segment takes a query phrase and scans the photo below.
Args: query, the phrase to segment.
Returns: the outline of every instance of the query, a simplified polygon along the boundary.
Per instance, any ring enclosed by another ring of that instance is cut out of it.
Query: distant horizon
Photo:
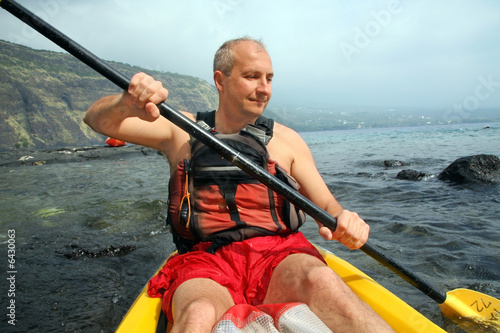
[[[458,116],[454,114],[450,114],[443,110],[425,111],[419,109],[394,111],[394,109],[390,110],[379,109],[370,111],[353,109],[349,111],[337,110],[325,108],[309,108],[297,107],[296,109],[288,108],[283,109],[269,108],[266,116],[275,118],[276,121],[282,122],[298,131],[310,131],[334,129],[386,128],[438,125],[480,124],[479,127],[483,127],[490,124],[500,124],[500,114],[495,109],[481,110],[476,110],[474,114]]]

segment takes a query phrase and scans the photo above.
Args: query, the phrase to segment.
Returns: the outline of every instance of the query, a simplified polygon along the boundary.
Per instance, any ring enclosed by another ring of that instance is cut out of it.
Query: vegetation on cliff
[[[102,136],[93,132],[83,122],[83,116],[88,107],[99,98],[106,95],[120,92],[119,88],[69,54],[31,49],[27,47],[2,41],[0,41],[0,150],[7,150],[19,148],[46,148],[62,146],[82,146],[103,143]],[[188,111],[211,110],[217,107],[217,94],[215,88],[204,80],[189,76],[148,70],[120,63],[110,62],[112,66],[130,77],[137,72],[142,71],[153,75],[170,88],[169,104],[176,108]]]

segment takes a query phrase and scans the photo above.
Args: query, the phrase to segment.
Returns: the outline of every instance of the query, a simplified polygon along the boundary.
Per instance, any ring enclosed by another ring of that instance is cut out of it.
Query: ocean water
[[[2,277],[0,299],[4,313],[0,322],[2,332],[110,332],[114,330],[142,287],[174,248],[165,223],[169,171],[165,159],[161,155],[151,154],[146,156],[124,157],[112,160],[97,160],[75,163],[0,168],[0,252],[4,257],[2,269],[7,277],[14,275],[14,296],[8,293],[12,281]],[[371,225],[371,242],[443,291],[468,287],[500,299],[500,185],[482,184],[456,185],[439,181],[435,176],[457,158],[477,154],[492,154],[500,156],[500,123],[494,123],[488,130],[477,124],[314,132],[300,133],[313,152],[319,170],[329,187],[344,207],[357,212]],[[350,251],[337,243],[325,241],[317,235],[316,223],[309,221],[302,229],[309,239],[353,263],[448,332],[464,332],[462,328],[442,316],[435,302],[360,251]],[[423,181],[398,180],[395,175],[403,169],[413,169],[430,174]],[[15,300],[16,326],[8,324],[7,305]],[[403,167],[386,168],[383,160],[398,160],[404,163]],[[485,327],[473,326],[467,329],[471,332],[489,332]],[[15,240],[15,257],[9,257],[7,250]],[[14,259],[13,267],[9,267],[8,259]]]

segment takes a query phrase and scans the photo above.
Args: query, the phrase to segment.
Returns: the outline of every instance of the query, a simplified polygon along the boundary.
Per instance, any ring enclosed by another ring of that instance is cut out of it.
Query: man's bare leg
[[[390,326],[352,291],[341,279],[341,278],[317,258],[306,254],[291,254],[274,269],[264,303],[305,302],[315,314],[334,332],[394,332]]]
[[[174,321],[171,332],[174,333],[178,332],[182,333],[199,332],[210,332],[217,321],[234,303],[228,290],[211,279],[197,278],[185,282],[180,285],[174,293],[172,301],[172,310]]]

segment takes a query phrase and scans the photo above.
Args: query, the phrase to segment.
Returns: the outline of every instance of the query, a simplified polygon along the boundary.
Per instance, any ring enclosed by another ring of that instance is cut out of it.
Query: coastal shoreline
[[[117,147],[113,147],[105,145],[101,146],[75,147],[65,147],[49,149],[33,150],[25,149],[6,151],[0,152],[0,167],[37,166],[41,166],[47,164],[62,163],[83,162],[91,160],[120,159],[136,155],[140,156],[144,156],[156,154],[161,155],[161,153],[154,149],[137,145],[128,144],[125,146]]]

